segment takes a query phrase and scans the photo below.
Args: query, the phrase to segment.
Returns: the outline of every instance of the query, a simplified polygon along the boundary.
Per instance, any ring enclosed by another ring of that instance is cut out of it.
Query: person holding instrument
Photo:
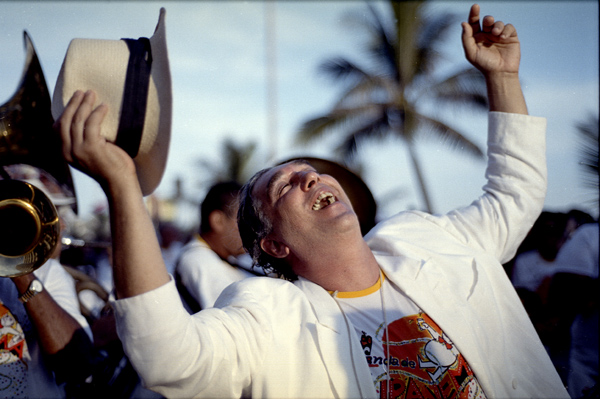
[[[545,119],[529,116],[519,81],[520,44],[515,27],[488,16],[481,18],[479,5],[473,5],[463,27],[462,40],[467,60],[485,75],[490,102],[487,181],[483,195],[470,205],[439,216],[414,211],[403,212],[377,225],[364,239],[358,221],[345,192],[331,176],[319,174],[307,163],[291,162],[261,171],[243,188],[238,221],[245,248],[263,266],[273,268],[289,279],[248,278],[227,287],[213,307],[189,316],[181,304],[175,285],[162,263],[152,224],[145,210],[134,164],[128,155],[101,137],[99,131],[110,106],[95,104],[95,92],[75,92],[57,123],[66,160],[98,181],[108,196],[113,231],[117,326],[126,352],[147,386],[169,397],[388,397],[412,394],[430,397],[569,397],[501,265],[511,258],[543,206],[546,184],[544,147]]]
[[[91,329],[80,309],[74,280],[60,263],[61,243],[52,252],[51,258],[33,272],[9,277],[0,277],[0,398],[63,398],[73,394],[93,372],[96,360]],[[68,208],[75,199],[67,197],[45,172],[26,165],[13,165],[6,167],[15,178],[23,179],[46,193],[56,208]],[[65,221],[60,217],[61,229],[65,229]]]

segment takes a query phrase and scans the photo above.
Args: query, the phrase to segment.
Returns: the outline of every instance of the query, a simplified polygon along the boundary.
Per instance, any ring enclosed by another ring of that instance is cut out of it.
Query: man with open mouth
[[[490,103],[487,180],[483,194],[470,205],[439,216],[416,211],[403,212],[380,223],[363,238],[353,207],[337,180],[298,160],[258,172],[243,188],[238,223],[244,246],[256,263],[284,278],[249,278],[227,287],[213,307],[190,316],[182,306],[173,281],[164,268],[150,218],[145,210],[133,163],[127,154],[100,137],[99,128],[109,108],[95,105],[94,92],[76,93],[57,122],[67,160],[100,182],[110,203],[114,250],[115,308],[118,330],[126,352],[146,386],[168,397],[268,397],[277,398],[376,397],[513,398],[569,397],[564,388],[501,264],[511,258],[542,209],[546,186],[545,145],[545,119],[528,116],[519,81],[520,44],[514,27],[488,16],[481,18],[479,5],[473,5],[463,28],[463,45],[467,59],[485,75]]]

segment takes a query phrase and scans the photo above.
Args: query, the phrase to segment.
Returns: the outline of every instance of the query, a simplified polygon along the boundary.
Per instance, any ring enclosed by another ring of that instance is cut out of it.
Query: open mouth
[[[321,194],[318,197],[312,207],[312,211],[313,210],[317,211],[327,206],[336,202],[336,200],[334,196],[331,192],[325,192]]]

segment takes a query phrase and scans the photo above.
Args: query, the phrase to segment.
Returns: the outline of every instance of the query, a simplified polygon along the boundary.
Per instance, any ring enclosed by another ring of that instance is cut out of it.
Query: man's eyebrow
[[[284,173],[284,170],[280,170],[274,174],[269,181],[267,185],[267,198],[270,200],[274,199],[273,192],[275,186],[275,183],[281,178]]]

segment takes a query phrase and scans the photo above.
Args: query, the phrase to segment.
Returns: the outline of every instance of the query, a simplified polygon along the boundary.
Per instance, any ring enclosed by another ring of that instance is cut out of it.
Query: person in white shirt
[[[235,182],[221,182],[212,186],[207,193],[200,207],[200,226],[199,231],[182,249],[177,262],[174,275],[177,286],[184,302],[192,313],[213,306],[220,293],[229,285],[234,282],[261,274],[262,269],[253,270],[250,263],[247,267],[241,257],[247,256],[243,247],[237,224],[238,197],[241,185]]]
[[[61,247],[60,238],[51,258],[40,267],[31,273],[14,277],[0,278],[0,398],[63,398],[68,396],[67,388],[71,389],[71,395],[92,374],[96,358],[93,346],[92,331],[86,319],[81,313],[74,280],[59,261]],[[57,208],[66,207],[74,202],[75,198],[65,196],[49,187],[60,190],[57,184],[53,186],[52,177],[29,165],[12,165],[7,167],[13,178],[28,181],[46,194]],[[67,227],[61,217],[61,230]],[[46,183],[42,183],[41,174]]]
[[[573,398],[593,396],[593,389],[598,390],[599,358],[599,304],[598,300],[599,282],[599,225],[597,221],[580,225],[560,250],[556,258],[556,272],[550,286],[549,306],[553,320],[549,350],[552,358],[557,364],[563,380],[567,381],[568,390]]]

